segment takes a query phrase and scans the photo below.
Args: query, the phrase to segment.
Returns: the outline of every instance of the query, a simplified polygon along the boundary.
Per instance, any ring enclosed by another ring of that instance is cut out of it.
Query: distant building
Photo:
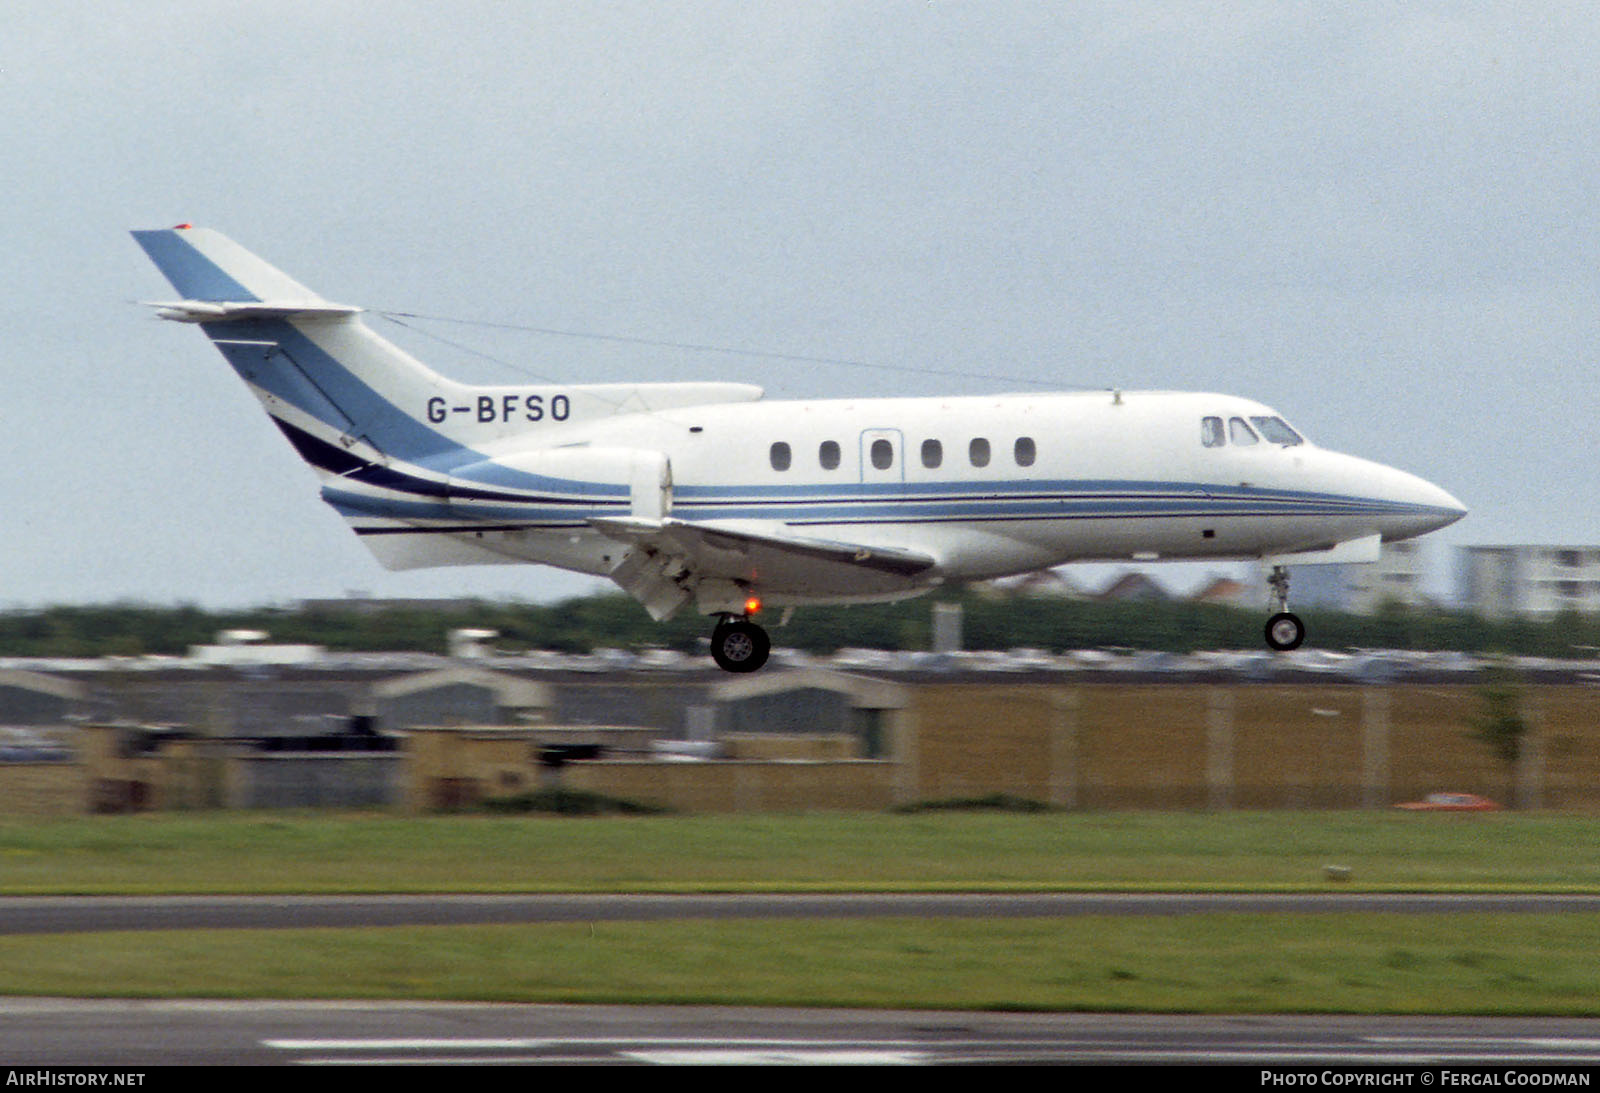
[[[1267,604],[1268,594],[1264,582],[1246,583],[1231,577],[1215,577],[1191,596],[1192,602],[1240,608],[1256,608]]]
[[[1145,574],[1137,571],[1129,571],[1117,577],[1099,594],[1098,599],[1105,601],[1164,601],[1172,598],[1165,588],[1152,578]]]
[[[1549,618],[1565,612],[1600,613],[1600,546],[1558,546],[1504,545],[1461,547],[1459,571],[1461,606],[1491,618]]]
[[[977,583],[973,587],[981,594],[1008,596],[1045,596],[1079,600],[1089,598],[1087,593],[1068,576],[1059,569],[1044,569],[1015,576]]]
[[[1382,544],[1379,561],[1368,564],[1336,565],[1291,565],[1291,605],[1303,607],[1319,606],[1357,614],[1374,614],[1385,606],[1430,607],[1433,599],[1423,589],[1425,571],[1422,545],[1416,539]]]

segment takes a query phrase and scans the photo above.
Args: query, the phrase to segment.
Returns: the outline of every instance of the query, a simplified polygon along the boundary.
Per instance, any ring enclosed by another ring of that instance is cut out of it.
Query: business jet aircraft
[[[214,231],[183,226],[132,234],[182,298],[153,305],[161,318],[200,325],[321,481],[321,495],[388,568],[524,562],[607,576],[661,621],[688,605],[715,618],[711,655],[726,671],[755,671],[769,656],[769,637],[753,617],[764,607],[897,600],[950,582],[980,580],[1089,560],[1262,559],[1271,569],[1267,644],[1284,651],[1303,642],[1305,627],[1288,609],[1288,563],[1374,561],[1381,542],[1417,536],[1457,521],[1466,511],[1455,498],[1420,477],[1313,446],[1270,407],[1214,393],[1133,392],[766,402],[759,387],[726,382],[468,386],[438,375],[364,325],[358,308],[329,302]]]

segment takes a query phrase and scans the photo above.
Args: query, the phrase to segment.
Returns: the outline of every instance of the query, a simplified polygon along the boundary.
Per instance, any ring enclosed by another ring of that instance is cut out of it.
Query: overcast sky
[[[652,3],[92,2],[8,5],[0,48],[1,375],[9,470],[0,486],[1,605],[129,599],[216,604],[278,602],[361,589],[378,595],[565,594],[589,584],[528,566],[386,574],[318,498],[314,480],[198,331],[153,319],[134,302],[171,293],[125,232],[187,221],[220,229],[332,299],[366,306],[680,342],[710,343],[964,374],[956,377],[781,362],[434,325],[436,334],[561,381],[753,379],[778,397],[1014,390],[994,374],[1079,386],[1213,390],[1263,399],[1320,444],[1396,465],[1441,484],[1473,510],[1434,547],[1501,542],[1600,543],[1600,233],[1600,23],[1583,4],[736,2]],[[378,328],[441,370],[470,381],[519,382],[519,373],[375,319]]]

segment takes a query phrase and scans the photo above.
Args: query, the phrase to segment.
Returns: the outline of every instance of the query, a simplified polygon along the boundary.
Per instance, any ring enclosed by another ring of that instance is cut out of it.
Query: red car
[[[1475,794],[1442,792],[1430,794],[1423,800],[1401,803],[1393,806],[1400,809],[1423,811],[1485,812],[1502,810],[1502,806],[1493,800]]]

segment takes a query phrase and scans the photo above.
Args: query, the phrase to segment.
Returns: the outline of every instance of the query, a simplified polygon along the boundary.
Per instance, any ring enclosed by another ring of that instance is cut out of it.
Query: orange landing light
[[[755,597],[750,597],[745,602],[745,611],[747,615],[756,615],[761,609],[761,601]]]

